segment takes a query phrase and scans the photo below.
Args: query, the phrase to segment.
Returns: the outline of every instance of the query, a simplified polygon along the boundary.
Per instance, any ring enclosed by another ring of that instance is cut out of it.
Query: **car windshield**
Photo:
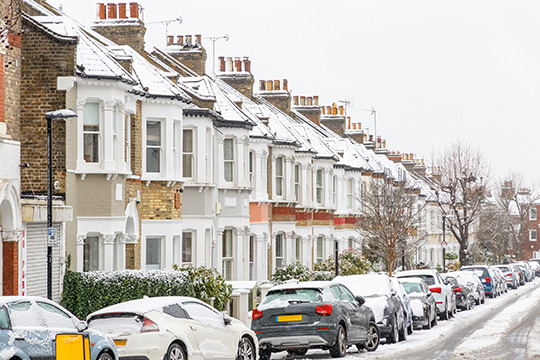
[[[295,301],[300,302],[317,302],[322,301],[322,295],[320,289],[310,288],[298,288],[296,289],[282,289],[271,291],[269,292],[262,302],[262,304],[267,304],[273,301],[277,300],[293,302]]]
[[[470,267],[472,268],[465,268],[461,270],[472,271],[476,274],[476,275],[482,278],[490,277],[489,276],[487,269],[483,268],[476,268]]]
[[[510,271],[508,267],[504,266],[498,266],[497,268],[504,272],[506,272]]]
[[[420,278],[424,280],[428,286],[431,285],[435,285],[435,281],[434,276],[430,275],[422,274],[417,274],[419,275],[414,275],[400,276],[400,278]]]
[[[126,335],[131,334],[139,333],[140,330],[143,324],[143,317],[132,313],[115,313],[109,314],[99,315],[89,319],[88,326],[91,329],[95,329],[103,332],[107,334],[116,334],[121,333]]]
[[[401,283],[407,294],[418,293],[423,293],[422,287],[420,283],[412,282],[403,282]]]

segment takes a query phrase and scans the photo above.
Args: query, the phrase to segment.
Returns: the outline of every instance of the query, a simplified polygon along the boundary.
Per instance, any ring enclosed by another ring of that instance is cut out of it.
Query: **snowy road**
[[[419,330],[410,335],[406,341],[395,344],[381,344],[374,353],[358,352],[352,346],[347,353],[347,360],[358,359],[401,359],[405,360],[428,359],[451,359],[470,360],[474,359],[513,360],[540,359],[540,278],[536,280],[495,299],[487,299],[485,304],[476,307],[472,310],[457,313],[456,317],[447,321],[439,321],[437,326],[430,330]],[[312,350],[304,356],[296,359],[331,359],[329,353],[321,350]],[[286,353],[273,354],[274,359],[285,357]]]

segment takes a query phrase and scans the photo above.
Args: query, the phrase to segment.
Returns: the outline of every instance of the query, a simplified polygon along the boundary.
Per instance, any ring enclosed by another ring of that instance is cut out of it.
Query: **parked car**
[[[408,296],[410,298],[411,306],[413,313],[413,324],[415,328],[419,328],[430,329],[437,324],[437,307],[435,299],[426,283],[420,278],[409,277],[411,278],[402,278],[398,280],[402,285]]]
[[[403,307],[404,311],[404,316],[407,329],[407,333],[408,335],[412,334],[414,327],[413,320],[413,316],[412,309],[410,303],[410,299],[407,293],[397,278],[391,277],[390,279],[394,285],[398,292],[398,295],[402,302]]]
[[[164,359],[171,360],[185,360],[188,356],[201,359],[237,359],[256,360],[258,345],[257,338],[254,332],[241,322],[222,313],[196,298],[170,296],[172,297],[155,297],[139,299],[125,302],[107,307],[90,314],[87,318],[89,328],[99,330],[107,334],[115,341],[120,358],[158,360]]]
[[[540,263],[536,261],[533,260],[535,259],[532,259],[528,261],[528,263],[533,271],[534,275],[533,277],[540,277]]]
[[[504,275],[506,280],[507,286],[515,290],[518,286],[519,278],[518,280],[519,275],[515,272],[509,264],[505,264],[507,265],[496,265],[493,267],[500,269]]]
[[[525,272],[523,271],[523,267],[517,264],[509,264],[508,267],[509,265],[516,274],[517,274],[518,278],[518,286],[525,285]]]
[[[373,310],[381,338],[386,338],[387,343],[395,343],[401,340],[405,340],[407,335],[406,318],[401,300],[398,295],[398,291],[390,279],[386,274],[363,274],[361,275],[337,276],[334,280],[342,283],[350,289],[355,296],[361,295],[366,301],[366,305]]]
[[[457,307],[461,310],[468,310],[473,309],[476,303],[475,299],[473,294],[474,290],[472,286],[468,285],[468,281],[464,277],[459,274],[451,273],[447,273],[442,276],[448,280],[456,297],[456,301]]]
[[[499,288],[499,294],[507,293],[508,292],[508,288],[506,280],[506,277],[502,270],[494,266],[490,266],[490,268],[495,274],[495,276],[497,280],[497,285]]]
[[[447,284],[447,283],[436,270],[430,269],[424,269],[420,270],[409,270],[401,272],[395,275],[398,279],[415,277],[423,279],[426,282],[436,301],[439,316],[442,320],[446,320],[453,316],[456,308],[455,297],[451,289]]]
[[[532,281],[534,277],[534,273],[528,262],[523,261],[519,261],[514,264],[517,264],[523,268],[525,276],[525,281],[528,282]]]
[[[54,359],[56,352],[56,335],[61,334],[81,334],[90,340],[90,360],[118,360],[118,354],[112,339],[101,333],[87,330],[87,323],[78,319],[63,307],[49,300],[40,297],[26,296],[2,296],[0,300],[0,349],[4,348],[2,344],[9,346],[10,359]]]
[[[344,285],[336,282],[322,281],[287,283],[271,288],[259,306],[253,310],[251,327],[257,335],[260,348],[259,352],[261,360],[268,360],[273,352],[287,351],[291,354],[303,355],[311,348],[317,348],[328,349],[332,357],[344,357],[348,346],[356,345],[359,350],[375,351],[379,344],[379,330],[376,324],[373,312],[365,303],[364,297],[356,296]]]
[[[452,274],[459,274],[467,280],[467,284],[473,288],[473,294],[475,301],[476,305],[479,305],[485,303],[485,290],[483,285],[480,279],[475,272],[471,271],[457,271]]]
[[[485,294],[492,298],[497,297],[498,293],[496,285],[496,279],[494,274],[487,265],[475,265],[471,266],[465,266],[461,267],[461,271],[471,271],[475,273],[480,279],[484,287]]]

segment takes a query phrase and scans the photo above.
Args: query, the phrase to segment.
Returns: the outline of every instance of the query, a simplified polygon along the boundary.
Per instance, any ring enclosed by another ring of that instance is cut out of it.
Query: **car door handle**
[[[16,337],[15,340],[20,341],[24,341],[25,340],[24,337]]]
[[[193,331],[197,331],[197,328],[192,325],[190,325],[190,327]]]

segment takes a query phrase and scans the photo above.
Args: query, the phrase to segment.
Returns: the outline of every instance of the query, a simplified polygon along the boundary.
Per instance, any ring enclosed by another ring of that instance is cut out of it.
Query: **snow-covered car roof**
[[[436,271],[438,270],[430,269],[418,269],[416,270],[408,270],[395,274],[396,277],[408,276],[415,275],[433,275],[438,272]]]
[[[37,296],[1,296],[0,299],[0,306],[3,305],[14,302],[21,301],[40,301],[57,304],[45,298]]]
[[[329,286],[332,282],[330,281],[307,281],[303,282],[290,282],[278,285],[275,286],[270,289],[270,291],[286,289],[309,288],[325,288]]]
[[[109,306],[90,314],[87,318],[97,315],[118,312],[127,312],[141,315],[154,310],[161,311],[166,306],[176,303],[180,303],[189,301],[194,302],[192,301],[204,303],[200,300],[195,298],[182,296],[166,296],[164,297],[147,297],[140,299],[133,300]]]

